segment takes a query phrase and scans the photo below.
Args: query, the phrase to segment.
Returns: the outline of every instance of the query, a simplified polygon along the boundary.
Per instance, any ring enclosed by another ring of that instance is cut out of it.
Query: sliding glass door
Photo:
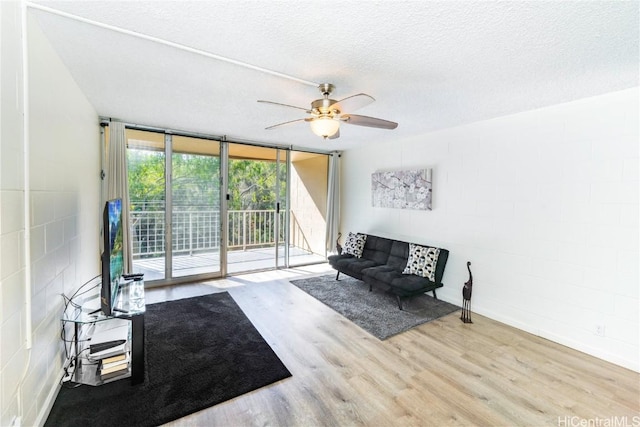
[[[289,150],[278,150],[275,161],[276,165],[276,174],[277,178],[275,191],[276,193],[276,209],[277,223],[276,236],[277,236],[275,248],[276,268],[281,267],[288,267],[289,247],[289,226],[290,215],[288,193],[289,175]]]
[[[286,179],[287,173],[286,152],[275,148],[260,147],[233,143],[228,143],[228,213],[227,272],[231,274],[285,266],[286,218]]]
[[[208,279],[230,274],[316,263],[326,261],[325,241],[327,196],[328,155],[226,142],[203,138],[128,128],[126,132],[127,139],[132,243],[134,271],[144,273],[146,282],[158,285]]]
[[[166,151],[164,134],[126,129],[130,209],[133,267],[134,272],[145,274],[145,281],[164,280],[166,276],[166,203],[165,179],[166,175]]]
[[[171,277],[178,277],[220,274],[221,218],[220,203],[221,199],[220,172],[220,142],[180,136],[171,136],[171,212]]]
[[[220,142],[211,140],[145,131],[127,129],[128,151],[128,166],[134,272],[144,272],[146,282],[171,283],[188,280],[213,278],[221,276],[221,259],[220,255],[222,222],[221,207],[221,173]]]
[[[260,269],[296,266],[327,261],[325,245],[329,155],[323,154],[233,144],[229,144],[229,209],[228,213],[229,233],[227,267],[228,273],[238,273]]]

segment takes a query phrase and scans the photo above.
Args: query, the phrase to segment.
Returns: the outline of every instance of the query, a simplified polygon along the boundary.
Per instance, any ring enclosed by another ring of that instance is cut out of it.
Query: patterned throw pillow
[[[343,254],[349,254],[353,255],[359,259],[362,255],[366,240],[367,235],[359,233],[355,234],[351,232],[349,232],[343,248]]]
[[[403,274],[412,274],[426,278],[432,281],[435,281],[435,275],[436,267],[440,251],[440,249],[431,247],[425,247],[410,243],[408,260],[406,268],[404,269]]]

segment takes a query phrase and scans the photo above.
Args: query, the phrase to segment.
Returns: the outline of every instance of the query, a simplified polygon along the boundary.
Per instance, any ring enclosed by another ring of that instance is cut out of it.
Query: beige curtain
[[[336,252],[336,241],[338,237],[340,217],[340,153],[335,152],[331,154],[329,162],[328,191],[327,204],[326,227],[326,248],[328,253],[332,253]]]
[[[107,188],[107,200],[122,198],[123,243],[124,267],[123,271],[126,274],[132,273],[132,252],[130,224],[128,181],[127,167],[125,127],[123,123],[112,121],[109,126],[109,140],[107,156],[107,168],[106,172]]]

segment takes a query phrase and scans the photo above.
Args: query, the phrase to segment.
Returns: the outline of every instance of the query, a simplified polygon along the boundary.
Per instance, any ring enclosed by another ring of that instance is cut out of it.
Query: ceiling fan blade
[[[298,119],[294,120],[281,123],[276,124],[265,128],[267,130],[274,129],[274,128],[299,122],[303,121],[307,121],[307,119]]]
[[[335,103],[331,105],[331,109],[340,111],[340,113],[356,111],[358,109],[370,104],[376,100],[368,94],[360,93],[340,100]]]
[[[299,107],[286,104],[269,101],[263,100],[258,100],[257,102],[261,103],[265,103],[275,105],[282,106],[286,107],[293,108],[305,111],[305,112],[310,113],[309,109],[307,108]]]
[[[341,116],[341,120],[348,124],[370,127],[378,128],[383,129],[393,129],[397,128],[398,124],[394,122],[377,118],[370,117],[366,116],[349,114],[344,114]]]
[[[336,133],[333,135],[327,138],[330,139],[336,139],[340,137],[340,130],[338,129]]]

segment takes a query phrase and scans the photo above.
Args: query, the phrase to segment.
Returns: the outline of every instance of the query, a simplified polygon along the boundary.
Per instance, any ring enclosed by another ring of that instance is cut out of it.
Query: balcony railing
[[[191,254],[201,252],[219,251],[221,239],[220,232],[220,213],[216,211],[199,211],[179,210],[173,212],[172,225],[172,250],[174,254]],[[229,242],[228,248],[232,250],[275,246],[275,210],[244,210],[242,211],[228,211]],[[160,209],[150,211],[135,211],[131,212],[133,251],[133,258],[136,259],[162,256],[165,252],[165,212]],[[284,244],[284,225],[280,229],[278,244]],[[284,224],[285,217],[285,211],[280,211],[280,224]],[[292,234],[297,236],[299,232]]]

